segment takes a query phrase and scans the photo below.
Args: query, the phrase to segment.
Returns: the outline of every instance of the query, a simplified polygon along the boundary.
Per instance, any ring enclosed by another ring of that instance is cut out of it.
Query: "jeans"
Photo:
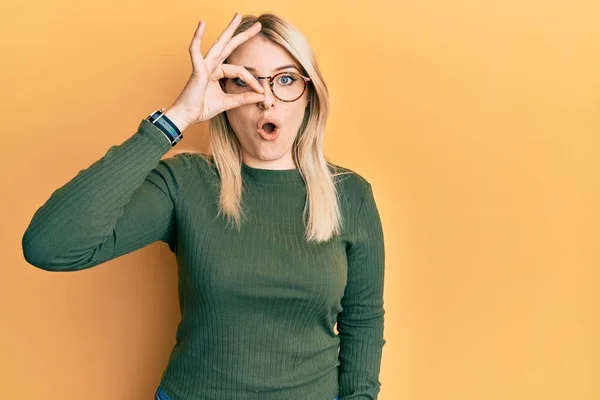
[[[164,391],[160,385],[159,385],[155,394],[155,400],[171,400]],[[339,396],[337,396],[333,399],[335,400],[339,400]]]

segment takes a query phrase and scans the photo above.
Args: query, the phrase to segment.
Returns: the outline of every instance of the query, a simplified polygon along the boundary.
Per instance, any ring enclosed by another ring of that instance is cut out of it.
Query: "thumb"
[[[249,104],[261,102],[265,100],[265,95],[261,93],[253,92],[248,92],[240,94],[229,94],[225,95],[224,107],[224,111],[244,105]]]

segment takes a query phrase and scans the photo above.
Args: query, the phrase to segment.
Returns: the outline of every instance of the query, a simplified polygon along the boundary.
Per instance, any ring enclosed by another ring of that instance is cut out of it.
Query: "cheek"
[[[248,123],[247,112],[244,112],[243,107],[239,107],[226,111],[227,118],[231,126],[237,131],[244,128]]]
[[[305,104],[303,103],[299,103],[294,105],[288,112],[289,117],[297,126],[298,128],[303,119],[306,111]]]

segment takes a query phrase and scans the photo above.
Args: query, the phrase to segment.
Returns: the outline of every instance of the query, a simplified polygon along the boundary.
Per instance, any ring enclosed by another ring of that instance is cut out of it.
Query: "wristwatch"
[[[165,108],[160,108],[149,115],[146,119],[153,124],[163,132],[170,142],[171,146],[175,146],[183,137],[183,135],[177,127],[164,113]]]

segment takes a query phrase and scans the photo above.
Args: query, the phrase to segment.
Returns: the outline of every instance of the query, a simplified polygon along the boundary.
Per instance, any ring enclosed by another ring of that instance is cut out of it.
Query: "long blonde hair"
[[[244,15],[234,35],[244,31],[258,21],[263,25],[259,34],[278,44],[288,51],[301,66],[303,75],[311,78],[308,90],[309,104],[292,149],[293,159],[303,178],[306,186],[307,198],[302,219],[306,226],[305,241],[324,242],[341,233],[342,217],[334,177],[349,174],[349,170],[343,169],[327,161],[323,151],[324,135],[326,123],[329,113],[329,94],[312,49],[301,33],[289,23],[274,14],[267,13],[259,16]],[[208,129],[212,156],[200,155],[215,167],[220,177],[220,194],[218,215],[224,215],[239,228],[245,215],[241,205],[241,198],[243,187],[241,172],[242,157],[241,146],[228,120],[225,111],[210,119]],[[178,150],[177,153],[185,152],[200,153],[195,151]]]

